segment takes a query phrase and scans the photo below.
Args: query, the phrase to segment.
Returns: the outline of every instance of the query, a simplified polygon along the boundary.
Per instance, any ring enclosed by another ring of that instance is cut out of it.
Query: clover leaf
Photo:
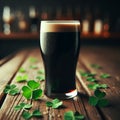
[[[13,85],[7,85],[4,90],[4,93],[8,94],[13,96],[19,93],[20,91],[15,84],[11,84]]]
[[[98,101],[97,97],[93,96],[90,96],[89,99],[89,104],[93,106],[96,106],[98,102]]]
[[[104,73],[100,75],[100,78],[104,78],[102,79],[106,78],[110,78],[111,77],[110,74],[109,74]]]
[[[30,68],[33,69],[37,69],[39,67],[35,65],[30,65]]]
[[[51,107],[55,109],[60,107],[61,105],[62,107],[63,102],[56,98],[57,99],[55,99],[51,101],[47,101],[46,104],[47,107]]]
[[[29,120],[32,116],[32,114],[26,111],[24,111],[22,115],[22,116],[25,120]]]
[[[100,99],[97,104],[97,106],[101,107],[105,107],[109,105],[109,101],[106,99]]]
[[[98,89],[99,88],[99,84],[95,83],[93,84],[88,84],[88,88],[94,90]]]
[[[32,114],[32,116],[38,117],[43,115],[42,114],[39,110],[34,110]]]
[[[101,90],[95,90],[94,94],[97,98],[101,99],[101,98],[105,97],[106,93],[104,92],[99,91]]]
[[[68,111],[64,113],[64,120],[83,120],[85,118],[84,115],[80,114],[77,110],[75,113],[72,111]]]
[[[41,117],[42,115],[42,114],[39,110],[35,110],[31,113],[30,113],[26,111],[23,112],[22,117],[26,120],[28,120],[33,117]]]
[[[33,106],[31,104],[23,103],[24,102],[20,103],[20,104],[15,106],[14,109],[14,110],[18,111],[17,110],[25,109],[29,109]]]
[[[107,96],[106,95],[106,93],[104,92],[99,91],[101,90],[95,90],[94,92],[94,96],[90,96],[89,99],[89,104],[93,106],[104,107],[106,107],[109,103],[109,101],[103,97]]]
[[[85,118],[84,115],[80,114],[77,110],[74,114],[75,120],[83,120]]]
[[[39,74],[45,74],[45,71],[42,69],[37,72]]]
[[[44,81],[45,80],[45,76],[43,75],[39,75],[41,76],[37,76],[36,79],[40,81]]]
[[[24,73],[27,71],[22,67],[19,69],[19,72]]]
[[[93,77],[97,74],[94,73],[84,72],[80,72],[81,76],[86,77]]]
[[[22,93],[23,91],[22,95],[27,99],[36,99],[34,100],[39,99],[39,97],[41,97],[43,92],[42,89],[38,88],[40,87],[40,83],[33,80],[31,80],[27,82],[27,86],[23,86],[22,89]]]
[[[41,98],[42,94],[42,90],[40,89],[36,89],[38,90],[34,90],[32,94],[32,99],[39,99],[40,96]]]
[[[108,87],[107,84],[101,84],[95,83],[93,84],[88,84],[88,88],[93,90],[100,89],[104,89]]]
[[[31,80],[27,82],[27,84],[32,90],[37,89],[40,85],[41,84],[33,80]]]
[[[19,82],[27,81],[28,79],[28,75],[26,73],[25,75],[21,76],[23,75],[20,75],[16,77],[16,81]]]
[[[27,86],[23,86],[22,89],[23,93],[21,94],[27,99],[31,99],[32,97],[32,90]]]
[[[91,64],[90,66],[93,68],[97,69],[101,69],[102,67],[100,65],[96,64]]]
[[[69,112],[65,112],[64,115],[64,120],[74,120],[74,115],[73,111],[67,111]]]
[[[90,82],[95,82],[96,80],[96,79],[92,77],[88,77],[86,80]]]
[[[36,63],[38,60],[34,57],[30,57],[29,60],[31,63]]]

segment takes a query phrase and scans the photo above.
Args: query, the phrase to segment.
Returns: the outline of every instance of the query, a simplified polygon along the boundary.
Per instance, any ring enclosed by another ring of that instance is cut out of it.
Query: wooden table
[[[38,73],[37,72],[38,70],[43,69],[43,64],[41,59],[40,54],[39,48],[24,49],[20,51],[14,53],[0,60],[0,114],[0,120],[20,120],[24,119],[21,116],[23,111],[16,111],[14,110],[14,106],[18,105],[19,103],[24,102],[30,103],[34,106],[29,110],[30,112],[34,110],[34,109],[38,109],[43,113],[43,117],[41,118],[31,118],[35,120],[37,119],[46,120],[63,120],[64,113],[70,110],[74,111],[78,111],[85,116],[85,120],[120,120],[120,115],[119,117],[120,111],[120,48],[118,47],[96,46],[82,46],[78,62],[76,74],[76,85],[79,92],[78,96],[73,99],[67,100],[63,100],[64,108],[54,109],[47,109],[45,102],[51,99],[44,96],[38,100],[27,100],[20,94],[13,96],[4,94],[3,90],[7,84],[16,84],[21,90],[22,86],[26,84],[26,82],[22,82],[20,83],[16,82],[16,78],[18,75],[25,74],[18,71],[20,67],[26,68],[29,79],[35,79]],[[110,87],[102,90],[106,92],[106,98],[109,100],[110,104],[108,107],[103,108],[95,107],[91,106],[88,102],[88,97],[93,94],[93,90],[91,90],[86,86],[90,83],[83,77],[81,77],[79,72],[81,69],[92,73],[97,73],[97,75],[95,76],[99,83],[104,83],[106,84]],[[100,79],[99,76],[102,73],[107,73],[111,75],[111,78],[104,79]],[[96,69],[91,67],[90,65],[94,63],[98,64],[103,67],[100,69]],[[30,57],[34,57],[39,61],[35,63],[30,62]],[[30,69],[30,64],[34,64],[38,67],[35,69]],[[41,87],[44,88],[44,82],[45,81],[41,82]]]

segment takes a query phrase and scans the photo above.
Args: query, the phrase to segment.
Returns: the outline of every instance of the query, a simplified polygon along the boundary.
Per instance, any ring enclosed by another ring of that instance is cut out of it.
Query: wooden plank
[[[24,60],[27,54],[27,51],[23,51],[25,50],[21,51],[17,54],[11,59],[3,65],[1,66],[0,67],[0,100],[1,100],[3,95],[3,91],[6,85],[11,82],[11,80],[14,75],[21,64]]]
[[[38,108],[43,114],[43,118],[38,118],[39,119],[42,120],[63,120],[64,116],[64,113],[70,110],[74,111],[78,111],[82,114],[85,115],[85,120],[102,120],[100,115],[96,108],[91,107],[87,102],[87,98],[82,95],[87,93],[83,90],[83,89],[77,79],[77,88],[80,93],[76,98],[68,100],[63,100],[63,103],[65,107],[58,109],[52,109],[50,108],[48,109],[45,104],[46,101],[51,100],[51,99],[43,95],[43,97],[39,100],[36,101],[32,100],[26,100],[21,94],[14,96],[7,95],[4,102],[1,107],[0,115],[0,119],[11,120],[18,120],[23,119],[21,116],[23,111],[17,111],[19,112],[14,111],[14,106],[18,105],[19,104],[24,101],[32,104],[33,106],[31,110],[29,111],[31,112],[36,109]],[[29,77],[29,79],[35,79],[38,74],[37,71],[41,69],[43,69],[43,65],[42,61],[40,57],[40,53],[38,49],[36,51],[36,49],[32,51],[34,52],[30,52],[29,56],[28,57],[24,63],[23,63],[21,67],[25,68],[26,72],[27,70],[27,74]],[[21,90],[22,86],[26,84],[25,82],[21,83],[16,82],[16,77],[19,75],[21,75],[21,73],[17,72],[13,78],[11,84],[16,84]],[[34,57],[38,59],[38,62],[34,63],[31,63],[34,65],[38,67],[35,69],[30,69],[31,62],[30,62],[29,58],[31,57]],[[41,86],[43,90],[44,88],[44,82],[41,82]],[[32,120],[37,120],[37,119],[37,118],[32,118]]]
[[[81,83],[86,90],[89,95],[92,95],[93,93],[93,91],[89,90],[87,87],[88,82],[83,78],[81,80],[81,76],[80,76],[78,71],[81,69],[85,69],[85,70],[90,72],[93,73],[97,73],[97,75],[96,77],[99,81],[99,83],[104,83],[108,85],[109,87],[110,88],[103,90],[106,92],[107,96],[106,96],[108,100],[109,100],[111,105],[108,107],[100,109],[102,108],[99,108],[99,109],[105,119],[110,120],[119,120],[120,102],[120,73],[119,69],[120,65],[120,61],[119,48],[114,48],[116,49],[103,47],[102,48],[97,46],[98,47],[87,47],[82,49],[79,61],[82,61],[83,67],[79,66],[79,70],[77,71],[77,75]],[[108,79],[104,79],[104,80],[99,77],[101,73],[109,73],[112,77]],[[100,69],[97,70],[91,67],[91,66],[89,65],[94,63],[98,64],[104,68]],[[80,62],[79,63],[80,65]]]
[[[4,102],[3,103],[1,107],[1,110],[0,119],[11,120],[9,119],[14,120],[16,120],[16,117],[18,120],[19,116],[20,116],[20,118],[22,113],[18,113],[16,112],[14,110],[13,107],[18,104],[22,102],[23,101],[27,101],[20,95],[22,94],[15,96],[13,96],[7,95]],[[29,77],[29,79],[33,79],[35,77],[33,76],[35,72],[32,72],[32,75],[30,69],[30,63],[31,65],[29,58],[30,57],[31,57],[32,54],[35,54],[36,51],[33,51],[31,54],[31,51],[29,51],[30,53],[28,58],[27,59],[22,66],[22,67],[26,69],[27,71],[27,73]],[[19,89],[21,89],[24,84],[26,83],[22,82],[24,83],[20,83],[16,82],[16,78],[19,74],[20,75],[22,74],[18,72],[16,75],[16,71],[14,72],[15,76],[14,76],[12,81],[11,84],[16,84]],[[19,69],[21,66],[20,66],[17,68],[18,71]],[[19,100],[17,103],[14,101]],[[11,101],[13,101],[13,104],[11,104]],[[9,105],[9,110],[8,108]],[[15,113],[14,115],[14,111],[15,112]]]
[[[14,56],[15,55],[10,55],[4,58],[0,59],[0,66],[6,62]]]

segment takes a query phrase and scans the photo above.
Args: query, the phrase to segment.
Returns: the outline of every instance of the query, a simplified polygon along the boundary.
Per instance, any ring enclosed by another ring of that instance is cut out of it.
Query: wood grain
[[[120,70],[119,72],[120,63],[119,65],[120,60],[119,49],[115,48],[109,48],[109,49],[105,47],[101,48],[101,47],[96,48],[98,47],[85,47],[87,48],[83,48],[81,52],[81,56],[79,60],[79,64],[81,64],[82,64],[81,66],[79,65],[79,69],[77,72],[77,75],[84,88],[85,88],[88,94],[91,95],[93,94],[93,91],[92,91],[87,88],[88,82],[84,79],[86,78],[81,78],[80,73],[79,75],[79,70],[81,69],[83,69],[92,73],[97,73],[96,78],[99,82],[100,83],[104,83],[108,85],[109,87],[110,88],[103,90],[106,92],[107,96],[106,96],[107,98],[110,102],[110,106],[105,108],[99,108],[100,111],[103,115],[105,119],[110,120],[119,120],[119,112],[117,111],[120,111],[120,81],[119,76],[120,78]],[[111,75],[111,78],[103,79],[100,78],[101,73],[107,73]],[[101,68],[103,69],[95,69],[90,66],[92,63],[98,64],[103,67]],[[80,62],[81,60],[81,63]]]
[[[1,66],[0,67],[0,101],[3,95],[3,91],[5,87],[8,83],[10,83],[16,72],[17,71],[24,60],[27,54],[27,50],[23,51],[25,50],[22,51],[17,54],[11,59],[3,65]]]
[[[1,97],[2,103],[0,111],[0,120],[23,120],[22,115],[23,111],[16,111],[15,112],[14,107],[22,102],[24,102],[32,104],[32,108],[28,111],[30,112],[35,111],[33,110],[38,109],[42,112],[43,116],[44,117],[37,118],[33,118],[30,120],[63,120],[64,118],[64,113],[71,110],[75,112],[76,111],[78,111],[85,116],[85,120],[119,120],[120,102],[119,100],[120,98],[119,90],[120,91],[119,69],[119,65],[117,64],[120,59],[116,48],[112,53],[112,50],[110,51],[112,56],[110,57],[104,58],[107,54],[109,50],[106,49],[108,48],[102,48],[102,50],[106,52],[101,52],[101,48],[91,47],[86,47],[81,49],[81,53],[78,62],[76,76],[77,74],[76,83],[76,84],[78,92],[78,97],[77,95],[74,99],[64,100],[63,101],[63,107],[62,107],[58,109],[53,109],[46,107],[45,103],[48,101],[52,100],[44,95],[38,100],[27,100],[23,97],[21,93],[15,96],[6,95],[3,100],[3,95],[1,95]],[[44,69],[42,60],[39,49],[38,48],[36,49],[32,49],[25,53],[26,52],[20,52],[10,59],[5,62],[2,65],[0,69],[3,75],[0,75],[0,79],[2,84],[2,89],[3,90],[4,86],[9,83],[12,84],[16,84],[19,89],[21,89],[23,85],[26,85],[26,82],[17,83],[16,78],[18,75],[22,75],[26,74],[29,76],[28,80],[36,80],[36,76],[38,76],[38,70],[40,70]],[[88,89],[87,85],[90,83],[86,81],[86,79],[80,76],[79,71],[82,69],[86,71],[94,73],[96,72],[98,74],[95,76],[99,83],[106,83],[109,87],[110,88],[103,90],[106,92],[107,96],[106,96],[108,100],[109,100],[111,104],[109,107],[103,108],[99,108],[91,106],[88,102],[88,97],[93,94],[93,91]],[[100,79],[99,76],[102,72],[109,73],[112,77],[108,79]],[[104,68],[101,69],[94,69],[89,65],[93,63],[94,63],[98,64]],[[31,63],[30,60],[31,56],[37,59],[38,61],[34,63]],[[26,73],[21,73],[18,71],[20,67],[23,67],[26,71]],[[41,86],[41,87],[44,91],[44,87],[45,81],[41,81],[43,82],[40,82]],[[38,67],[35,69],[31,69],[30,66],[34,65]],[[4,77],[8,79],[3,81],[2,80]],[[6,75],[5,77],[6,73],[10,73],[7,76]],[[4,92],[3,91],[0,93],[2,94]],[[25,57],[26,55],[27,53],[27,58]],[[115,52],[116,54],[113,53]]]

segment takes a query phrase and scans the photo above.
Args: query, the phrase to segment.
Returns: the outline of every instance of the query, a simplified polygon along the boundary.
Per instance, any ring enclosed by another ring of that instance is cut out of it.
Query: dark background
[[[29,7],[31,6],[35,6],[39,14],[44,10],[48,12],[51,12],[53,15],[54,17],[57,8],[61,7],[62,9],[63,15],[66,11],[66,8],[70,7],[74,12],[76,8],[80,8],[77,10],[81,13],[79,14],[84,17],[86,11],[92,12],[90,13],[94,16],[96,12],[99,12],[101,16],[101,19],[103,19],[105,15],[109,16],[110,23],[112,28],[111,30],[112,32],[116,32],[114,28],[116,23],[116,21],[120,20],[120,0],[0,0],[0,20],[2,20],[2,15],[4,6],[8,6],[10,7],[12,11],[20,10],[21,11],[25,14],[26,17],[28,17]],[[24,40],[24,43],[23,40],[2,40],[0,38],[0,58],[5,56],[14,51],[15,51],[20,48],[24,47],[33,46],[31,47],[39,46],[39,40],[31,40],[29,43],[28,40]],[[104,40],[98,39],[96,41],[92,39],[91,41],[91,39],[87,41],[82,41],[83,44],[108,45],[114,45],[115,41],[114,43],[114,39],[108,41]],[[120,43],[120,40],[115,40],[118,42],[116,43]],[[119,45],[120,44],[115,44],[115,45]]]

